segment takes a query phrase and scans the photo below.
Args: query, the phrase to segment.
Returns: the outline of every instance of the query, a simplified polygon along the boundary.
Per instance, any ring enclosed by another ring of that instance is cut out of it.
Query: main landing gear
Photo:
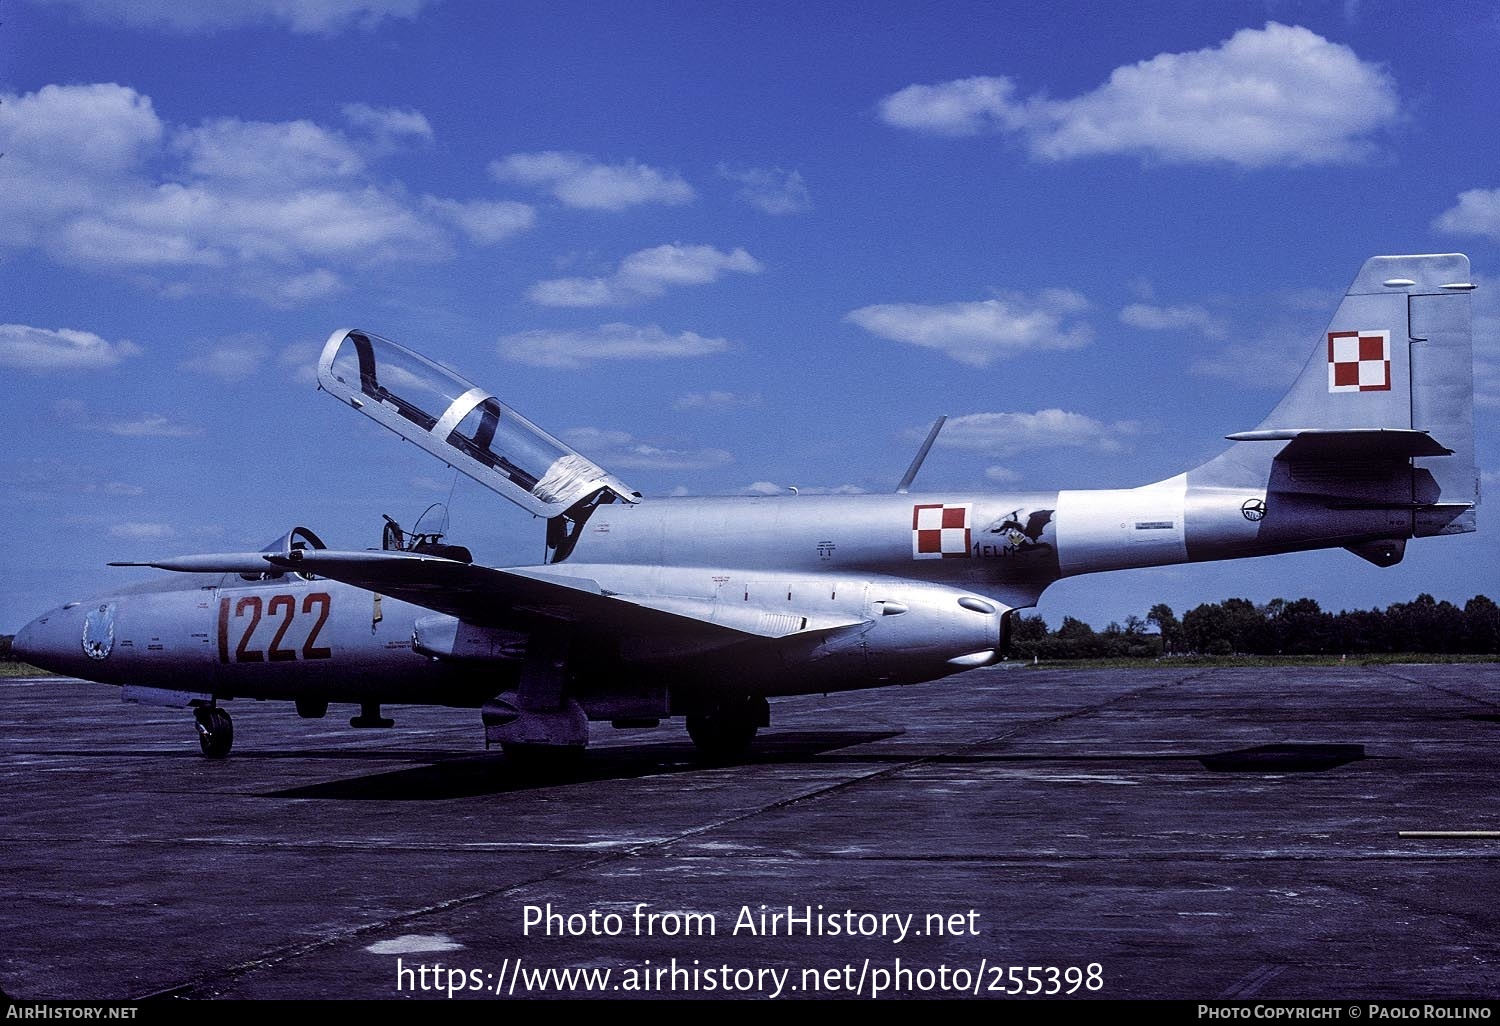
[[[725,700],[712,707],[688,715],[686,724],[689,735],[703,758],[712,762],[725,762],[742,758],[747,752],[760,726],[769,726],[769,707],[765,698],[760,696],[748,696],[741,699]]]
[[[200,706],[195,711],[195,724],[199,737],[200,747],[203,755],[209,758],[223,758],[229,754],[233,741],[233,724],[228,711],[214,706]]]
[[[395,726],[394,719],[381,716],[380,702],[363,702],[361,706],[361,713],[348,721],[352,728],[372,729],[388,729]]]

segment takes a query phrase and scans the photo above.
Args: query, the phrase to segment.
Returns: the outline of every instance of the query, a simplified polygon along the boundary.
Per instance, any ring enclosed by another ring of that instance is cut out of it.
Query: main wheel
[[[195,714],[195,725],[199,735],[200,747],[203,755],[209,758],[222,758],[228,755],[233,743],[233,726],[231,718],[227,711],[217,707],[198,708]]]
[[[741,701],[725,702],[711,709],[688,715],[686,723],[689,735],[701,754],[708,760],[719,762],[742,758],[748,751],[761,725],[768,723],[768,708],[764,698],[750,698]]]

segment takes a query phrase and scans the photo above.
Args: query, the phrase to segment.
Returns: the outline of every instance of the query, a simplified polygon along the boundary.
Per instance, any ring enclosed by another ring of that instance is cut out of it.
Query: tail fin
[[[1474,531],[1479,476],[1474,455],[1469,260],[1461,254],[1374,257],[1365,263],[1290,391],[1258,428],[1228,436],[1237,446],[1189,475],[1191,485],[1213,488],[1264,487],[1267,505],[1298,512],[1298,536],[1348,539],[1351,550],[1384,566],[1399,560],[1405,538]],[[1321,531],[1308,522],[1313,509],[1320,511]],[[1372,549],[1363,540],[1380,540]]]

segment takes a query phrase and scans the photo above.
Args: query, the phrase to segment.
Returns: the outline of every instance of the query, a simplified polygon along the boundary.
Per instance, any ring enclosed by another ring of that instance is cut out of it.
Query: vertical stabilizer
[[[1462,254],[1374,257],[1367,261],[1340,304],[1323,336],[1319,338],[1293,387],[1257,430],[1431,429],[1413,422],[1414,409],[1420,396],[1426,409],[1438,402],[1455,414],[1461,406],[1464,427],[1451,416],[1440,422],[1452,431],[1472,436],[1472,358],[1468,351],[1469,260]],[[1459,451],[1454,439],[1433,436],[1445,447]],[[1435,328],[1440,338],[1429,338]]]
[[[1469,261],[1463,254],[1373,257],[1364,264],[1286,396],[1256,428],[1227,436],[1236,446],[1189,474],[1190,505],[1201,508],[1200,529],[1188,533],[1189,551],[1195,559],[1340,544],[1383,566],[1400,560],[1405,538],[1474,531],[1478,488],[1472,416],[1473,386]],[[1242,493],[1244,525],[1209,512]]]

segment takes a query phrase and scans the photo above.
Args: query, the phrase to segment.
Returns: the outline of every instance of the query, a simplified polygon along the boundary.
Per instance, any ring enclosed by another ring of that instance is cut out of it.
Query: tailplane
[[[1257,540],[1268,551],[1341,544],[1379,566],[1400,561],[1407,538],[1474,531],[1479,477],[1474,455],[1469,260],[1462,254],[1374,257],[1365,263],[1288,394],[1258,427],[1227,436],[1236,446],[1188,475],[1188,487],[1205,491],[1264,489],[1262,505],[1246,506],[1245,519],[1256,518]]]

